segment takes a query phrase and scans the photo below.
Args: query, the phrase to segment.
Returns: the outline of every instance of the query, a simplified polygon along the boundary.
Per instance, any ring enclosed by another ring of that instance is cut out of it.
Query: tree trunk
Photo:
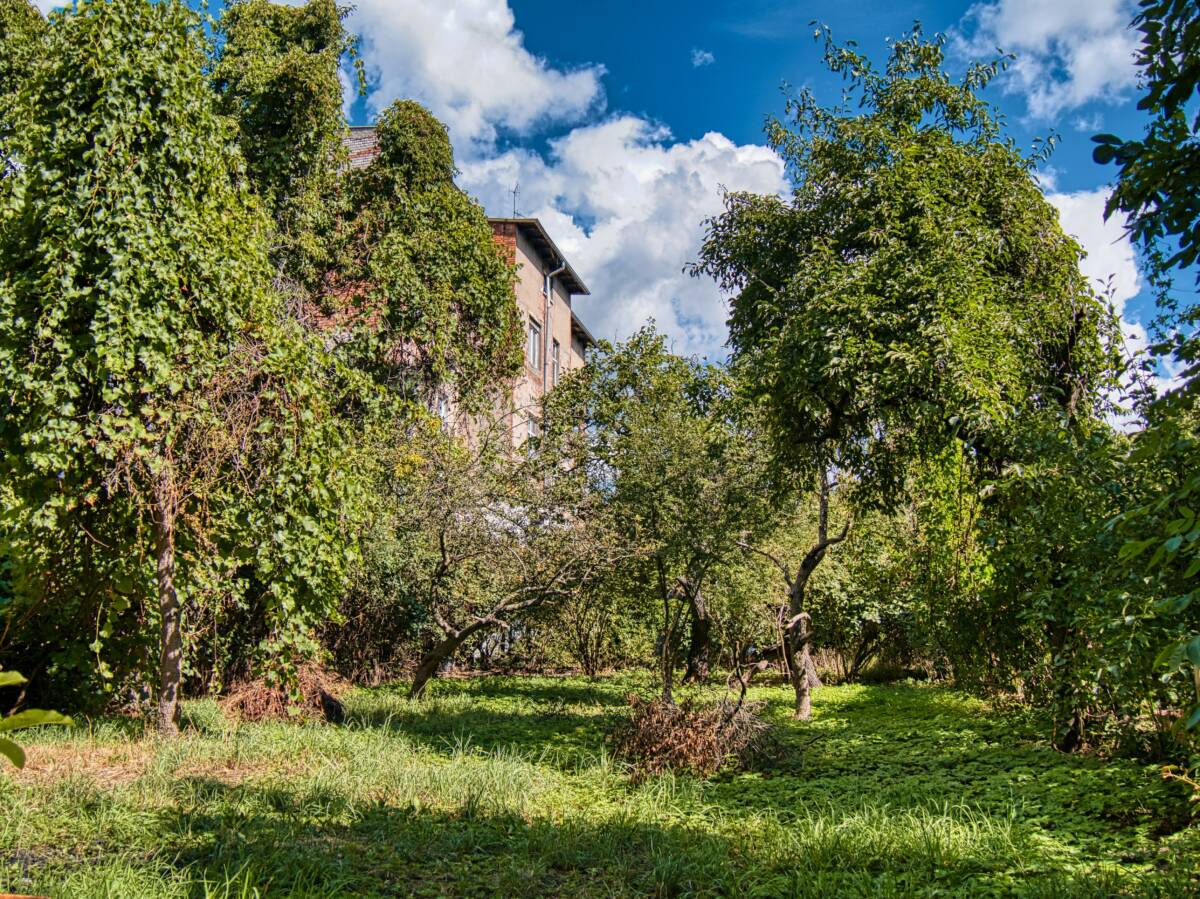
[[[674,664],[673,651],[674,623],[671,610],[672,590],[668,585],[666,574],[661,560],[656,560],[659,585],[664,609],[664,627],[660,658],[660,667],[662,678],[662,691],[661,698],[664,703],[674,706],[673,691],[673,672]]]
[[[793,645],[789,662],[791,678],[795,694],[795,706],[794,717],[802,720],[811,716],[811,691],[822,686],[811,654],[812,632],[811,617],[806,613],[799,613],[790,630],[787,641]]]
[[[683,683],[704,683],[709,676],[712,621],[706,602],[700,589],[688,589],[688,594],[691,617],[687,666]]]
[[[823,472],[820,478],[817,543],[805,556],[788,590],[790,618],[785,629],[783,642],[790,643],[791,656],[788,660],[790,674],[795,693],[795,718],[806,719],[811,715],[811,691],[822,685],[817,673],[811,652],[813,634],[812,619],[805,609],[807,583],[827,553],[829,547],[845,540],[850,526],[848,521],[839,535],[831,538],[828,533],[829,499],[831,490],[827,475]]]
[[[429,681],[433,679],[444,662],[451,658],[466,640],[470,632],[464,630],[441,640],[426,651],[416,672],[409,693],[408,699],[420,699]]]
[[[163,475],[156,497],[156,507],[153,513],[153,528],[156,553],[160,619],[160,688],[157,715],[157,728],[161,735],[176,735],[179,730],[179,696],[182,677],[182,658],[181,611],[175,584],[175,505],[169,477]]]
[[[669,604],[667,613],[668,625],[664,633],[660,660],[661,664],[662,686],[662,701],[670,705],[674,705],[673,692],[673,674],[672,643],[669,622]]]

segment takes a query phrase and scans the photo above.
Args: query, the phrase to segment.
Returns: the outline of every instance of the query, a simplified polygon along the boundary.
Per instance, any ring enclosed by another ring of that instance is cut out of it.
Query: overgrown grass
[[[189,731],[175,742],[161,742],[127,722],[107,721],[32,738],[28,770],[0,776],[0,889],[61,897],[598,896],[657,895],[815,896],[1185,896],[1200,893],[1200,834],[1187,824],[1182,792],[1162,782],[1155,767],[1054,753],[1028,718],[991,712],[979,701],[931,687],[841,687],[818,690],[812,721],[791,722],[786,689],[754,689],[780,728],[784,752],[767,770],[723,772],[709,782],[667,774],[635,785],[605,749],[604,733],[627,710],[624,693],[647,684],[625,676],[593,684],[579,679],[483,679],[435,684],[424,704],[409,704],[401,687],[357,691],[348,698],[348,725],[232,724],[211,701],[188,706]]]

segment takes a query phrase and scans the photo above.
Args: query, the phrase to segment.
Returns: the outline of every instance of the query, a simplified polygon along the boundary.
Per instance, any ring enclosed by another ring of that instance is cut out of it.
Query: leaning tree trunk
[[[701,591],[697,588],[687,590],[691,616],[687,667],[683,683],[703,683],[709,677],[712,622],[711,615]]]
[[[469,634],[466,630],[446,637],[432,646],[423,656],[414,677],[409,694],[409,699],[420,699],[429,681],[435,677],[443,664],[452,657],[466,640]]]
[[[160,620],[160,685],[157,715],[157,729],[162,735],[178,734],[180,716],[179,699],[182,676],[181,610],[175,583],[175,526],[176,512],[172,484],[164,474],[156,491],[153,527],[157,568]]]

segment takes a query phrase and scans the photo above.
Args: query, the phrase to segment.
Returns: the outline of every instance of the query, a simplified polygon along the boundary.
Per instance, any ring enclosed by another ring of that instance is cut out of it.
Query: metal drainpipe
[[[544,304],[543,361],[543,396],[551,387],[548,379],[549,367],[549,356],[552,338],[552,321],[551,317],[553,302],[552,293],[553,279],[567,269],[567,264],[561,259],[559,267],[545,275],[544,290]]]

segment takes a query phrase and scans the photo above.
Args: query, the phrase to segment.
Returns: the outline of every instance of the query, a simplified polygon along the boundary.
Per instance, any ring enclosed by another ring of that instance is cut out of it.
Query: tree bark
[[[423,656],[410,688],[408,699],[420,699],[429,681],[435,678],[442,664],[453,656],[469,636],[469,631],[463,631],[446,637],[432,646]]]
[[[691,616],[687,665],[683,683],[704,683],[709,677],[712,621],[710,613],[702,593],[698,587],[694,589],[689,587],[688,596]]]
[[[802,720],[810,717],[812,704],[811,695],[812,690],[822,686],[811,653],[812,633],[811,616],[803,612],[798,615],[789,635],[789,642],[794,644],[789,659],[791,678],[795,694],[795,706],[794,717]]]
[[[156,491],[156,501],[153,516],[153,528],[157,566],[160,620],[160,686],[157,716],[157,729],[161,735],[174,735],[178,733],[180,716],[179,697],[182,678],[182,646],[180,606],[175,584],[175,518],[176,514],[174,494],[169,476],[163,475]]]
[[[807,584],[830,547],[845,540],[850,526],[848,521],[839,535],[830,538],[828,529],[830,485],[827,476],[823,472],[820,480],[817,543],[806,554],[788,590],[790,619],[785,629],[783,642],[790,644],[789,671],[795,694],[795,719],[807,719],[811,714],[811,691],[821,685],[811,653],[813,630],[811,617],[805,609]]]
[[[659,585],[664,609],[664,627],[660,658],[660,668],[662,679],[662,701],[669,705],[674,705],[673,692],[673,670],[674,666],[673,649],[674,625],[671,609],[672,589],[668,585],[666,574],[661,560],[656,560]]]

